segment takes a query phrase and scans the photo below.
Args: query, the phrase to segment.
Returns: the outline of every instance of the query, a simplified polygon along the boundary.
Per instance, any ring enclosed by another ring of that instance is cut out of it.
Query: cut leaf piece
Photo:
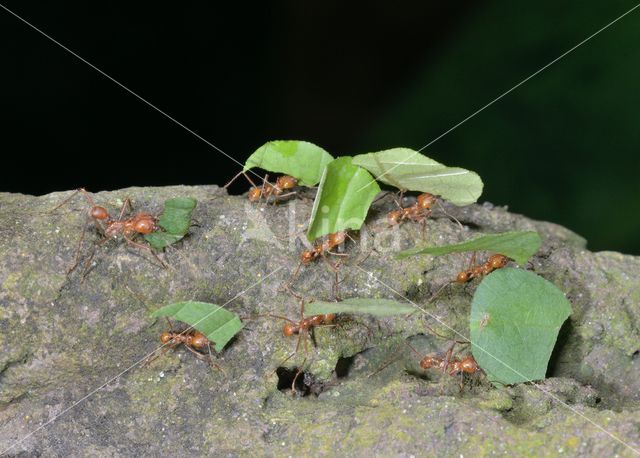
[[[478,251],[487,251],[502,254],[514,260],[521,265],[525,264],[530,257],[538,250],[542,242],[538,233],[534,231],[514,231],[496,234],[486,234],[471,240],[449,245],[425,247],[418,247],[400,252],[396,257],[400,259],[419,254],[428,254],[436,256],[459,252]]]
[[[163,212],[159,219],[158,224],[165,231],[158,231],[145,235],[145,238],[153,248],[160,250],[182,239],[187,232],[191,224],[191,219],[192,213],[197,203],[196,199],[188,197],[171,198],[166,201]]]
[[[377,180],[404,190],[426,192],[436,195],[458,206],[468,205],[477,201],[483,191],[483,182],[476,173],[462,168],[454,167],[448,167],[421,154],[409,148],[395,148],[373,153],[357,155],[353,159],[354,164],[365,168],[375,176]]]
[[[193,301],[187,301],[171,304],[163,307],[155,311],[151,317],[159,317],[166,316],[188,324],[204,334],[210,340],[216,351],[220,352],[233,336],[234,336],[242,329],[243,325],[238,316],[218,305],[209,303]]]
[[[309,228],[307,234],[308,239],[312,241],[324,235],[350,229],[357,230],[362,226],[372,202],[376,195],[380,192],[380,188],[372,176],[363,168],[353,165],[351,157],[345,156],[334,160],[328,164],[322,177],[314,203]]]
[[[339,302],[327,302],[323,301],[311,302],[305,306],[305,315],[316,315],[332,313],[357,314],[366,314],[376,316],[383,316],[406,315],[415,312],[416,309],[410,304],[387,299],[354,298],[350,298]]]
[[[280,140],[267,142],[253,153],[246,161],[243,172],[255,167],[261,168],[270,172],[281,173],[295,177],[301,186],[315,186],[320,180],[325,167],[334,159],[329,153],[320,147],[308,142],[292,140],[286,141]]]
[[[561,326],[572,312],[571,305],[564,295],[556,286],[534,273],[519,269],[505,268],[488,275],[478,286],[473,299],[470,320],[470,333],[473,356],[492,382],[499,384],[510,384],[545,379],[547,366]]]

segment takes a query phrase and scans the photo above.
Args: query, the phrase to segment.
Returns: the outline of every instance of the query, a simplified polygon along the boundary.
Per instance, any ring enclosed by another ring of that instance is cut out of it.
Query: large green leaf
[[[538,233],[534,231],[514,231],[496,234],[487,234],[464,242],[442,246],[418,247],[403,251],[397,254],[397,258],[404,258],[419,254],[442,255],[459,252],[478,251],[487,251],[502,254],[514,260],[518,263],[522,265],[538,250],[542,242]]]
[[[482,192],[483,182],[477,174],[471,171],[456,167],[448,167],[408,148],[395,148],[373,153],[357,155],[353,159],[353,163],[365,168],[379,180],[403,190],[426,192],[436,195],[458,206],[468,205],[477,201]]]
[[[145,238],[153,248],[160,250],[182,239],[187,232],[191,224],[191,215],[197,203],[196,199],[188,197],[171,198],[165,201],[164,211],[159,219],[159,226],[164,230],[145,235]]]
[[[350,229],[357,230],[362,226],[372,202],[376,195],[380,192],[380,188],[371,175],[363,168],[353,165],[351,157],[345,156],[334,160],[327,165],[323,174],[315,200],[307,236],[312,241],[324,235]]]
[[[305,186],[315,186],[320,180],[325,167],[334,159],[329,153],[320,147],[308,142],[292,140],[286,141],[280,140],[267,142],[259,148],[247,159],[243,171],[245,172],[251,168],[258,167],[271,172],[287,174],[297,178],[300,185]]]
[[[220,352],[233,336],[234,336],[242,329],[243,325],[238,316],[218,305],[203,302],[191,301],[185,301],[172,304],[163,307],[155,311],[151,316],[156,317],[167,316],[186,323],[206,335],[214,346],[216,351]]]
[[[305,314],[310,315],[316,315],[333,313],[356,314],[365,314],[379,316],[408,315],[416,310],[411,304],[385,299],[350,298],[339,302],[314,301],[305,306]]]
[[[485,278],[478,287],[473,298],[470,320],[470,333],[473,356],[491,381],[501,384],[509,384],[544,379],[546,374],[547,366],[561,326],[571,313],[571,305],[564,295],[556,286],[534,273],[519,269],[507,268],[496,271]]]

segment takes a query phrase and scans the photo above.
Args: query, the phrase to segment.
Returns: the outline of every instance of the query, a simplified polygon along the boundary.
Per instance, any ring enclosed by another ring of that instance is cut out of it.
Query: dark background
[[[334,2],[226,2],[220,5],[209,2],[123,3],[24,2],[0,0],[3,4],[242,163],[259,145],[270,139],[304,139],[318,144],[335,155],[354,154],[401,146],[418,149],[633,6],[635,1],[514,1]],[[586,237],[592,250],[612,249],[640,255],[639,215],[640,15],[640,8],[424,151],[436,160],[478,171],[486,184],[482,200],[509,206],[512,211],[565,225]],[[92,191],[142,185],[225,183],[240,167],[8,13],[0,9],[0,144],[3,160],[0,190],[36,194],[85,186]]]

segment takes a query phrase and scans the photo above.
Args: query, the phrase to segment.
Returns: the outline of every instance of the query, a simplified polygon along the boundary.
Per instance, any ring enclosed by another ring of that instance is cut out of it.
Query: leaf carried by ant
[[[427,192],[437,196],[458,206],[468,205],[477,201],[483,191],[483,183],[480,177],[474,172],[459,167],[448,167],[409,148],[394,148],[388,150],[358,155],[353,158],[354,164],[365,168],[375,176],[377,180],[406,191],[412,191]]]
[[[311,302],[305,306],[305,313],[309,315],[317,315],[334,313],[338,314],[342,313],[347,314],[363,314],[383,317],[384,316],[407,315],[413,313],[416,309],[410,304],[387,299],[355,298],[350,298],[339,302],[327,302],[323,301]]]
[[[351,229],[356,230],[360,229],[367,215],[370,206],[376,195],[380,192],[380,188],[372,176],[364,169],[352,164],[352,157],[345,156],[334,160],[328,164],[321,179],[311,216],[307,237],[311,241],[328,234]]]
[[[473,356],[494,384],[510,384],[545,379],[547,368],[561,326],[572,312],[571,305],[562,292],[553,284],[532,272],[511,268],[505,268],[488,275],[477,288],[473,299],[470,320],[470,336]]]
[[[218,352],[242,329],[243,324],[238,316],[222,307],[215,304],[195,301],[187,301],[171,304],[163,307],[153,312],[152,317],[161,317],[166,316],[185,323],[191,326],[205,335]]]
[[[191,224],[191,215],[197,203],[196,199],[189,197],[179,197],[166,200],[163,212],[159,219],[158,224],[164,231],[158,231],[145,235],[145,238],[153,248],[160,250],[182,239],[187,232]]]
[[[270,172],[281,173],[296,177],[300,186],[315,186],[320,180],[325,167],[334,159],[330,154],[321,147],[305,141],[288,140],[269,141],[256,150],[246,161],[243,172],[255,167],[261,168]]]
[[[502,254],[514,260],[521,265],[525,264],[530,257],[538,250],[542,242],[538,233],[534,231],[513,231],[497,234],[486,234],[471,240],[449,245],[425,247],[418,247],[403,251],[395,255],[399,260],[411,256],[421,254],[428,254],[436,256],[459,252],[480,251],[487,251]]]

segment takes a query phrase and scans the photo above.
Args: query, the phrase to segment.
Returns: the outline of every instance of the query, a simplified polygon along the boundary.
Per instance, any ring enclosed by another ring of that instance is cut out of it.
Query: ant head
[[[473,356],[469,354],[461,359],[459,363],[458,370],[462,372],[469,373],[474,373],[479,371],[479,367]]]
[[[417,196],[417,201],[418,207],[424,209],[428,209],[436,202],[437,198],[431,194],[429,193],[424,193]]]
[[[155,218],[150,215],[146,215],[138,219],[134,223],[134,229],[137,233],[144,234],[149,234],[158,229],[155,222]]]
[[[336,314],[332,313],[328,314],[325,314],[323,317],[323,321],[325,324],[329,324],[333,322],[335,320],[336,316]]]
[[[191,346],[195,348],[200,349],[204,348],[208,343],[209,341],[207,337],[203,334],[199,332],[196,332],[192,335],[191,340]]]
[[[173,338],[173,336],[171,332],[163,332],[160,336],[160,341],[164,344],[166,344],[170,342]]]
[[[284,175],[280,177],[279,177],[276,182],[276,187],[277,187],[282,190],[289,189],[291,189],[297,186],[298,180],[294,177],[288,175]]]
[[[298,327],[295,325],[291,323],[286,323],[283,327],[283,332],[284,336],[288,337],[292,336],[298,332]]]
[[[301,261],[303,264],[307,264],[314,260],[316,256],[315,255],[315,251],[311,250],[306,250],[301,253]]]
[[[262,194],[262,189],[258,187],[252,187],[248,194],[248,198],[250,202],[255,202],[259,200]]]
[[[336,246],[342,244],[346,239],[346,232],[342,231],[334,233],[328,235],[328,240],[332,245]]]
[[[466,270],[459,273],[456,278],[456,282],[459,283],[465,283],[469,281],[472,278],[473,274],[473,270]]]
[[[488,263],[493,269],[498,269],[504,267],[508,262],[509,258],[503,255],[499,254],[494,254],[496,255],[493,255],[489,258]]]
[[[401,215],[401,211],[391,211],[387,216],[387,223],[392,226],[397,225],[399,221]]]
[[[94,219],[100,220],[104,220],[109,218],[109,214],[107,210],[103,207],[99,206],[93,206],[90,211],[90,216]]]

